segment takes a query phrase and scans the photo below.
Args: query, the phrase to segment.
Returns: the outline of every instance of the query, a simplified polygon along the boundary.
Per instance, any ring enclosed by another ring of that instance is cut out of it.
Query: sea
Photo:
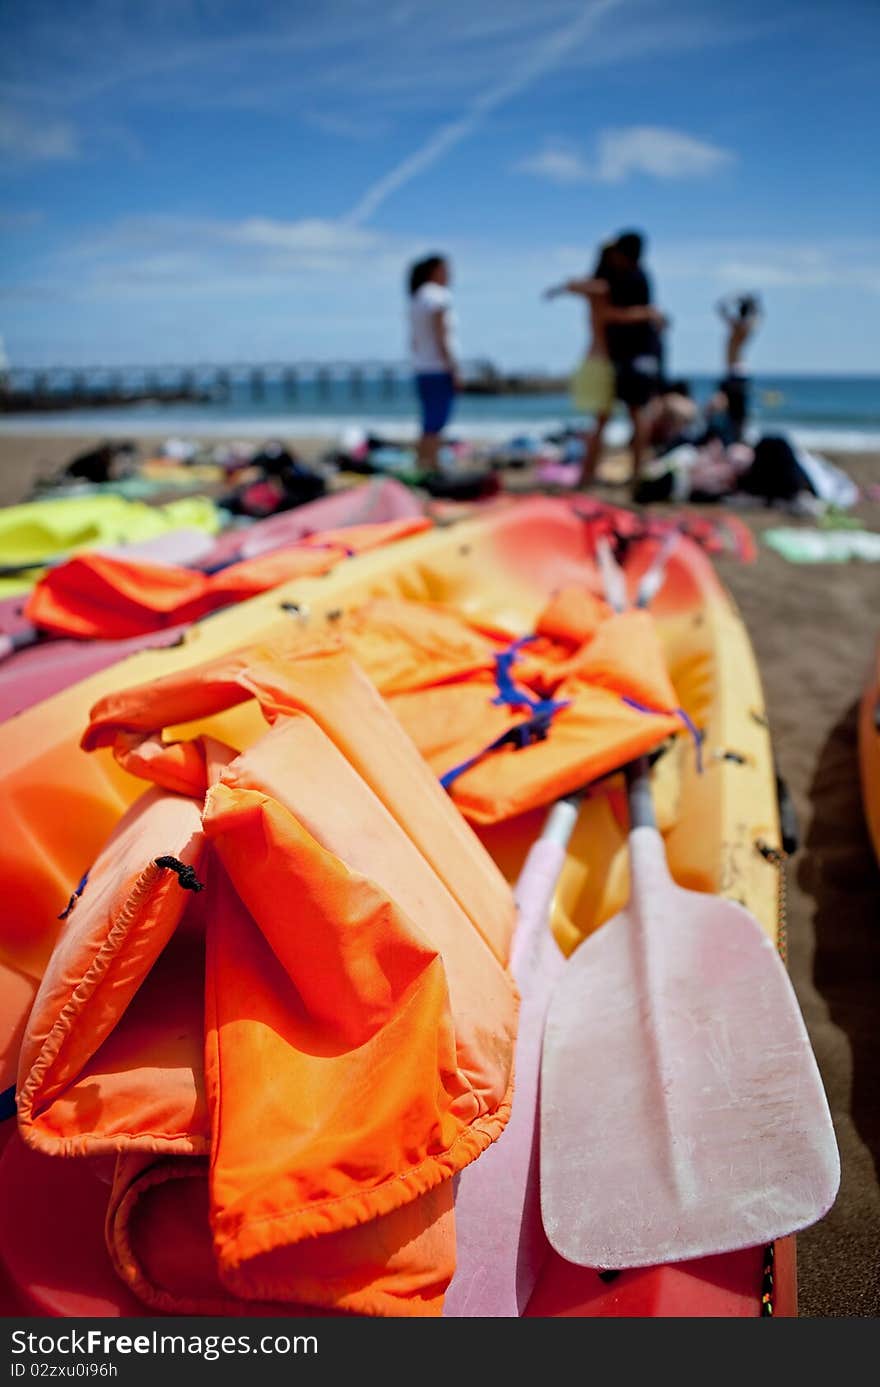
[[[245,380],[234,382],[228,398],[209,403],[140,403],[131,405],[0,415],[0,433],[91,435],[118,439],[129,436],[197,438],[203,436],[283,438],[314,437],[338,440],[354,426],[391,441],[408,441],[417,435],[417,407],[412,387],[406,380],[398,382],[391,393],[380,382],[365,380],[356,394],[347,381],[339,379],[322,388],[312,381],[303,381],[292,399],[278,382],[267,381],[262,398],[254,399]],[[858,452],[880,451],[880,376],[760,375],[753,378],[750,437],[782,433],[808,448]],[[580,423],[565,393],[539,394],[460,395],[446,437],[502,443],[525,437],[537,438]],[[687,376],[693,397],[702,405],[717,385],[717,376]],[[610,423],[607,438],[612,446],[628,438],[628,421],[622,411]]]

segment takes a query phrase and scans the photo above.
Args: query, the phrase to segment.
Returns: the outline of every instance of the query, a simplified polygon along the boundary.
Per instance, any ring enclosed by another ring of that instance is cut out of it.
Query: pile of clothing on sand
[[[113,494],[131,500],[150,501],[165,493],[210,494],[219,506],[233,515],[258,519],[324,496],[329,486],[325,471],[307,464],[278,440],[270,439],[261,444],[233,441],[203,446],[189,439],[171,438],[142,454],[138,445],[128,440],[106,440],[74,456],[62,468],[40,479],[34,488],[33,499]]]
[[[781,433],[761,434],[751,444],[740,439],[727,411],[713,399],[702,412],[691,398],[686,382],[674,382],[650,404],[647,428],[653,458],[644,465],[636,497],[638,502],[666,501],[703,503],[720,502],[742,506],[771,506],[804,515],[818,515],[828,508],[848,509],[857,503],[860,494],[854,482],[829,460],[799,445],[793,437]]]
[[[420,468],[415,445],[385,437],[354,425],[345,428],[334,446],[323,458],[323,464],[343,472],[365,475],[388,475],[406,484],[420,488],[435,498],[463,501],[479,500],[497,494],[501,488],[488,459],[475,445],[464,441],[450,440],[440,449],[437,472],[427,472]]]

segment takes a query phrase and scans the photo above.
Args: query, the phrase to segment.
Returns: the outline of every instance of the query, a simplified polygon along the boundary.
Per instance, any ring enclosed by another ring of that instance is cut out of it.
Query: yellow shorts
[[[590,356],[584,359],[576,370],[571,382],[571,396],[573,405],[577,411],[593,414],[606,414],[612,411],[615,395],[615,372],[611,361],[606,358]]]

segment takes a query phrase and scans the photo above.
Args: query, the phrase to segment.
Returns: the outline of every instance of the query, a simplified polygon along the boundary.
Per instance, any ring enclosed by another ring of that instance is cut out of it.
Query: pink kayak
[[[244,528],[231,530],[198,555],[199,566],[209,570],[241,558],[252,558],[284,547],[323,530],[420,516],[424,509],[416,494],[390,477],[336,493]],[[142,649],[168,647],[181,639],[186,623],[118,640],[96,640],[52,639],[17,650],[0,663],[0,723],[64,689]],[[13,638],[32,629],[22,614],[23,596],[0,600],[0,636]],[[177,552],[171,562],[180,562]]]

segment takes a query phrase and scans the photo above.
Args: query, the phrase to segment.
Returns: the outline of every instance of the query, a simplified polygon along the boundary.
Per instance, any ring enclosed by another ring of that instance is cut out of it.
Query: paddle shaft
[[[514,1062],[515,1088],[510,1120],[499,1140],[458,1176],[456,1198],[457,1270],[444,1301],[445,1317],[517,1317],[524,1312],[549,1250],[539,1212],[537,1119],[544,1026],[552,994],[566,964],[549,927],[554,892],[586,789],[558,799],[550,809],[540,839],[532,845],[515,889],[518,916],[509,965],[522,997]],[[628,780],[639,813],[653,824],[647,758],[642,758],[628,770]],[[603,578],[614,591],[614,603],[626,604],[625,579],[604,538],[599,545]],[[639,600],[644,606],[661,585],[670,546],[664,544],[640,583]]]
[[[650,783],[650,765],[647,757],[641,757],[625,766],[628,805],[631,829],[644,827],[657,828]]]
[[[514,1060],[514,1092],[510,1118],[500,1138],[457,1177],[455,1202],[457,1235],[456,1272],[444,1300],[444,1317],[518,1317],[524,1312],[546,1259],[548,1244],[540,1218],[536,1121],[544,1024],[551,995],[566,963],[549,927],[554,892],[565,860],[566,848],[577,819],[582,795],[577,794],[560,799],[549,811],[541,837],[531,847],[515,889],[518,915],[511,951],[510,969],[522,995]]]

